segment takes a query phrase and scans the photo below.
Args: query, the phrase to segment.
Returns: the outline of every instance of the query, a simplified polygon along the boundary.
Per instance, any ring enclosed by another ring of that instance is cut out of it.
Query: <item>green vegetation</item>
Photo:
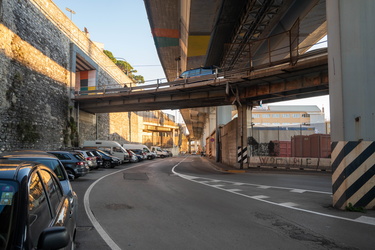
[[[349,205],[344,208],[348,211],[355,212],[360,212],[364,213],[365,211],[366,210],[362,207],[355,207],[351,204],[353,203],[349,203]]]
[[[122,70],[127,76],[133,80],[138,83],[144,83],[144,77],[141,75],[135,75],[136,72],[137,74],[137,70],[134,69],[127,61],[121,60],[116,59],[111,51],[105,50],[103,52]]]
[[[79,140],[77,123],[72,115],[73,111],[73,107],[69,107],[70,118],[67,120],[66,127],[63,131],[63,142],[66,147],[72,146],[73,147],[78,147],[79,145]],[[70,146],[69,144],[70,141]]]

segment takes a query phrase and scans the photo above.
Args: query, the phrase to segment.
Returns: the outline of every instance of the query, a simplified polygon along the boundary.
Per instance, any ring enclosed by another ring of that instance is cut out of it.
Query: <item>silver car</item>
[[[94,155],[88,150],[73,150],[80,153],[84,156],[84,157],[88,164],[91,170],[92,169],[97,169],[99,167],[97,163],[97,159],[95,155]]]

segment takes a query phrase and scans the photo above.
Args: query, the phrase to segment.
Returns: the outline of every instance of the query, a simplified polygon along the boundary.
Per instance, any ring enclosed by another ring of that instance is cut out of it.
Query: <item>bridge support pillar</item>
[[[237,106],[238,115],[237,126],[237,161],[238,164],[240,169],[244,169],[245,166],[248,166],[248,157],[247,136],[247,119],[248,109],[246,105],[241,105],[243,106]]]
[[[216,143],[216,162],[220,162],[221,157],[221,153],[220,148],[221,150],[220,143],[220,125],[223,125],[231,121],[232,115],[231,116],[232,110],[232,106],[218,106],[216,109],[216,139],[215,137]]]
[[[333,192],[333,206],[340,209],[344,209],[352,207],[360,207],[370,209],[375,209],[375,97],[375,86],[374,82],[375,76],[375,51],[373,47],[375,43],[375,33],[374,29],[375,17],[375,1],[371,0],[356,1],[344,0],[329,0],[327,4],[328,38],[328,51],[330,102],[332,153],[331,157]]]

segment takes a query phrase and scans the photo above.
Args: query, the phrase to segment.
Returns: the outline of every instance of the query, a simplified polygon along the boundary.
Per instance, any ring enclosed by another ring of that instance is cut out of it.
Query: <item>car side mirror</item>
[[[73,174],[68,174],[68,177],[70,181],[74,181],[75,177]]]
[[[70,238],[68,233],[65,227],[61,226],[57,226],[55,227],[51,227],[44,229],[39,237],[38,244],[38,249],[58,249],[66,247],[69,243],[70,242]]]

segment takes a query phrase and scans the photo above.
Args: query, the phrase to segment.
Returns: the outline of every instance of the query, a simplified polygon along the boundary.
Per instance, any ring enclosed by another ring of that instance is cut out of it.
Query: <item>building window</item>
[[[254,114],[253,113],[252,118],[260,118],[260,114]]]
[[[282,118],[290,118],[290,114],[282,114]]]
[[[310,114],[302,114],[302,117],[310,117]]]
[[[270,114],[264,114],[263,113],[262,118],[270,118]]]
[[[272,118],[279,118],[281,116],[278,114],[272,114]]]
[[[292,117],[295,118],[300,118],[300,114],[292,114]]]

